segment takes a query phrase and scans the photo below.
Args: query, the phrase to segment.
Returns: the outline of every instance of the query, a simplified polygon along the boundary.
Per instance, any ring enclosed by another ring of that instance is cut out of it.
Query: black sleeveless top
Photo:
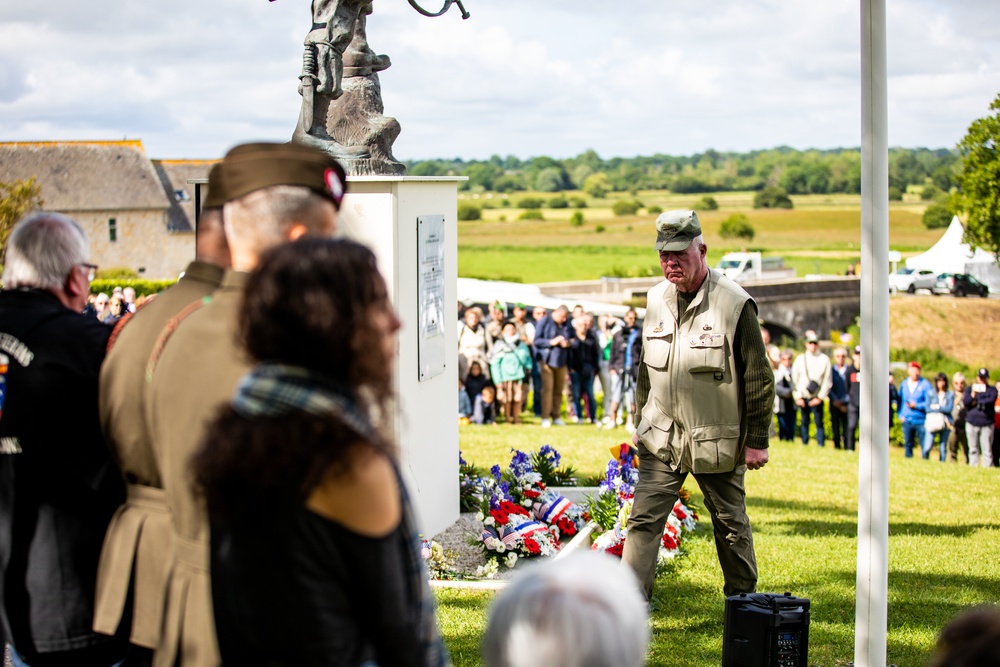
[[[440,664],[426,647],[428,639],[440,646],[435,627],[427,628],[426,598],[427,576],[417,556],[417,572],[413,572],[415,548],[404,491],[404,518],[392,533],[379,539],[362,536],[301,506],[290,508],[271,508],[251,521],[224,526],[213,524],[211,532],[212,593],[219,647],[224,665],[309,666],[406,665]]]

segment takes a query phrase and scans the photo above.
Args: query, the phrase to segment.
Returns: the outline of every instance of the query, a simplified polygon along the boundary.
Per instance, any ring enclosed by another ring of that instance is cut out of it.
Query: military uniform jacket
[[[653,454],[678,471],[700,473],[732,472],[741,462],[741,390],[739,373],[735,366],[734,348],[736,328],[744,305],[751,299],[744,289],[711,268],[701,287],[684,312],[679,312],[676,286],[665,280],[650,290],[643,328],[642,361],[649,376],[650,389],[637,430],[644,446]]]
[[[123,483],[101,434],[97,416],[98,373],[111,328],[67,308],[52,294],[39,290],[6,290],[0,294],[0,389],[2,396],[0,419],[0,621],[3,636],[30,660],[36,652],[71,651],[114,640],[92,632],[94,582],[101,545],[109,520],[124,497]]]
[[[202,499],[195,497],[191,488],[190,457],[201,443],[206,427],[234,394],[237,382],[250,368],[236,337],[238,309],[248,274],[230,271],[225,274],[219,288],[208,303],[187,315],[150,356],[145,401],[145,412],[152,444],[174,528],[174,558],[167,594],[161,641],[154,655],[154,667],[214,667],[220,663],[213,617],[209,573],[208,518]]]
[[[155,344],[171,318],[201,305],[202,300],[218,287],[223,271],[220,267],[200,261],[191,262],[179,282],[147,303],[137,313],[121,323],[112,340],[100,376],[100,418],[102,428],[127,483],[127,500],[115,513],[105,537],[98,574],[93,630],[113,635],[121,621],[130,583],[134,588],[130,637],[132,644],[152,649],[157,648],[160,638],[166,588],[173,556],[173,532],[156,459],[151,445],[144,412],[147,364]]]

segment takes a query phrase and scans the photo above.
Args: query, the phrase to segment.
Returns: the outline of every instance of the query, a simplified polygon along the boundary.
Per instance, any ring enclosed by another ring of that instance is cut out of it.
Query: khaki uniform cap
[[[280,185],[303,186],[332,201],[338,210],[347,188],[345,171],[337,161],[322,151],[296,144],[251,143],[236,146],[228,152],[222,161],[213,166],[209,175],[208,194],[204,203],[205,208],[219,207],[260,189]]]

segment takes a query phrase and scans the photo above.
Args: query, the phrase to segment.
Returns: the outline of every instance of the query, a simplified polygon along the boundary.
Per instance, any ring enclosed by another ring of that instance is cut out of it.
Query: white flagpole
[[[861,0],[862,88],[862,197],[861,348],[861,414],[860,431],[856,625],[854,664],[858,667],[885,667],[887,660],[887,642],[889,427],[888,414],[889,304],[888,270],[888,143],[886,41],[886,0]]]

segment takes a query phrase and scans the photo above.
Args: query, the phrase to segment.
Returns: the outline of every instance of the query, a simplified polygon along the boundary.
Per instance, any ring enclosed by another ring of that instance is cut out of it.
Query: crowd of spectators
[[[950,378],[942,371],[935,374],[932,381],[924,377],[920,362],[910,361],[907,365],[907,378],[897,387],[891,374],[889,380],[889,426],[898,418],[902,434],[905,457],[912,458],[916,450],[923,459],[937,458],[941,462],[958,462],[960,453],[966,464],[997,467],[1000,449],[994,441],[999,431],[1000,382],[991,385],[989,369],[979,368],[974,382],[968,383],[964,374],[957,372]],[[798,437],[805,446],[812,438],[822,448],[827,442],[825,411],[829,409],[830,437],[836,449],[855,450],[859,425],[861,348],[854,347],[852,357],[846,347],[833,348],[832,359],[820,350],[819,340],[814,331],[805,332],[806,351],[796,356],[793,351],[772,345],[767,331],[762,329],[775,377],[776,434],[780,441],[793,441]]]
[[[595,315],[578,305],[571,310],[564,304],[552,310],[539,306],[529,310],[525,303],[508,304],[498,300],[488,305],[488,320],[480,307],[459,305],[458,338],[459,370],[459,420],[473,424],[519,423],[521,413],[530,408],[545,428],[565,425],[569,422],[607,428],[623,425],[632,430],[632,420],[626,417],[634,413],[634,386],[641,348],[641,331],[636,325],[637,311],[629,309],[622,320],[610,314]],[[603,400],[597,401],[598,389]]]

